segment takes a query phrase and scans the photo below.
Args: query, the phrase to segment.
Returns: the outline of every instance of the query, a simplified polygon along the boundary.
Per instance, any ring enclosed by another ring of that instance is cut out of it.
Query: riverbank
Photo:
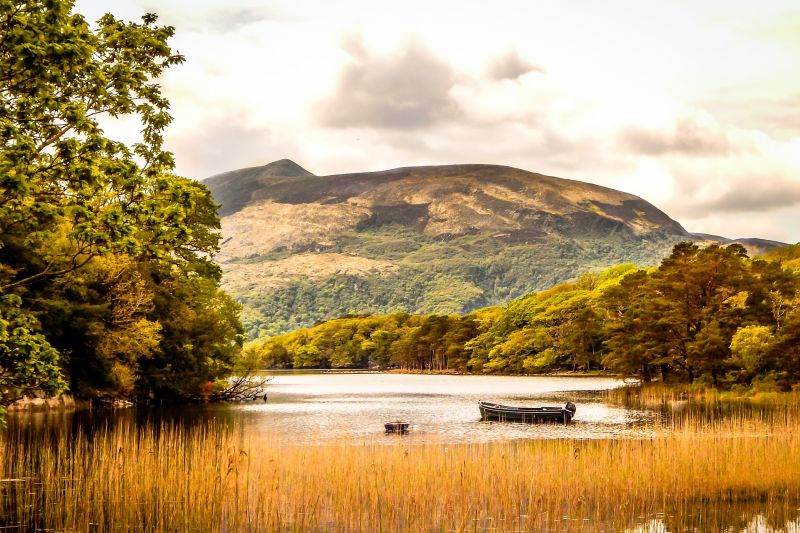
[[[50,398],[24,397],[6,408],[6,412],[11,413],[36,413],[52,411],[69,411],[81,408],[86,408],[90,406],[90,402],[78,399],[68,394],[63,394]]]

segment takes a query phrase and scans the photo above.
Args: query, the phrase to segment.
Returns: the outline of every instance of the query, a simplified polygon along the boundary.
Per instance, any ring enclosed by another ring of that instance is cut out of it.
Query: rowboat
[[[554,422],[569,423],[573,417],[576,411],[576,406],[571,402],[567,402],[564,407],[515,407],[480,401],[478,401],[482,420],[492,420],[522,422]]]

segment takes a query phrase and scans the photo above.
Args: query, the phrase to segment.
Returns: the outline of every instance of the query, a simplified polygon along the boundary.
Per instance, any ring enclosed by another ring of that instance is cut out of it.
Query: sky
[[[160,80],[175,120],[166,133],[166,147],[175,153],[178,173],[195,179],[288,157],[317,175],[432,164],[485,163],[508,165],[540,173],[595,183],[636,194],[656,205],[692,231],[735,237],[760,237],[789,242],[800,242],[800,1],[670,0],[655,1],[523,0],[284,1],[244,0],[78,0],[75,9],[93,21],[106,12],[131,21],[150,11],[177,30],[171,45],[187,58]],[[109,135],[124,140],[134,137],[137,124],[124,121],[104,124]]]

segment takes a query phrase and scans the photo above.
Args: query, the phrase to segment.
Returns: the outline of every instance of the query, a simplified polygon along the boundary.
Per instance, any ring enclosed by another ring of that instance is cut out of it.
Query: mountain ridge
[[[220,207],[224,243],[218,258],[224,270],[224,285],[243,305],[250,336],[268,335],[348,313],[397,311],[455,313],[504,302],[522,294],[547,287],[586,272],[629,261],[645,267],[657,264],[677,241],[705,239],[687,232],[681,224],[639,196],[586,182],[549,176],[502,165],[472,164],[400,167],[382,171],[316,175],[286,158],[266,165],[217,174],[205,180]]]

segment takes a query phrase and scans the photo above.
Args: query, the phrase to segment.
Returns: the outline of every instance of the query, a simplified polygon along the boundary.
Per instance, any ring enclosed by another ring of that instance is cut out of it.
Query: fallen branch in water
[[[250,401],[263,398],[266,399],[266,385],[273,377],[263,376],[256,377],[248,373],[242,375],[229,378],[227,387],[219,391],[212,394],[209,399],[213,401]]]

